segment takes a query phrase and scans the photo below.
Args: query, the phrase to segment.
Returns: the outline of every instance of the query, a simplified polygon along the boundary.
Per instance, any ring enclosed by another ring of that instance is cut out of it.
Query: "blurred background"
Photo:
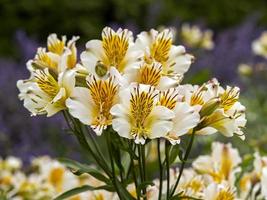
[[[199,84],[216,76],[224,86],[236,84],[241,88],[241,101],[247,108],[248,125],[246,131],[247,141],[243,142],[237,138],[232,139],[222,138],[218,135],[198,139],[199,147],[203,148],[203,154],[213,140],[233,141],[234,145],[240,148],[241,153],[248,153],[255,147],[264,152],[267,148],[267,92],[267,59],[252,51],[252,42],[261,36],[262,32],[267,28],[267,2],[263,0],[247,0],[237,1],[221,0],[216,2],[209,0],[137,0],[133,1],[117,0],[78,0],[74,1],[64,0],[0,0],[0,120],[0,156],[4,157],[8,155],[20,156],[25,162],[34,156],[46,154],[53,156],[67,156],[80,158],[79,148],[74,138],[64,130],[66,126],[61,115],[57,115],[48,119],[44,116],[32,117],[17,98],[18,92],[16,85],[17,79],[25,79],[29,76],[25,64],[27,60],[33,58],[38,46],[46,46],[46,38],[51,32],[60,35],[67,35],[68,39],[73,35],[79,35],[78,47],[79,51],[83,50],[86,41],[100,37],[102,29],[106,26],[128,28],[135,33],[152,28],[159,29],[163,27],[172,27],[176,33],[177,43],[185,45],[190,53],[195,54],[196,60],[185,77],[184,83],[194,83]],[[205,39],[200,35],[209,29]],[[195,43],[193,37],[197,38]]]

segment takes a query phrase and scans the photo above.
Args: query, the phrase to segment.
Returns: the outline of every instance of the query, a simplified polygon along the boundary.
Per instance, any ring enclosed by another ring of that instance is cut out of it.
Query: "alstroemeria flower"
[[[56,78],[50,74],[48,68],[42,70],[37,70],[33,71],[32,77],[27,80],[20,80],[17,82],[17,86],[20,91],[19,98],[24,101],[24,106],[33,114],[31,115],[47,114],[48,117],[51,116],[60,111],[66,109],[65,100],[69,97],[73,90],[75,85],[75,70],[70,70],[62,72],[59,74],[58,78]]]
[[[98,78],[90,74],[87,78],[87,82],[88,88],[82,87],[75,87],[72,96],[65,102],[69,110],[70,114],[74,117],[78,119],[83,123],[92,127],[98,135],[101,135],[103,130],[107,128],[108,125],[111,125],[112,121],[112,117],[110,113],[111,107],[117,102],[118,84],[116,78],[113,76],[105,80],[98,79]]]
[[[66,36],[63,36],[62,39],[59,39],[56,34],[51,34],[48,38],[47,45],[47,49],[42,47],[38,48],[37,52],[34,59],[28,61],[27,63],[27,67],[31,72],[37,69],[43,69],[47,68],[52,72],[57,75],[62,72],[68,69],[72,69],[75,67],[77,60],[77,56],[76,41],[80,38],[74,36],[71,40],[67,42]]]
[[[111,110],[111,114],[113,115],[112,125],[114,130],[117,131],[120,136],[127,138],[134,139],[136,143],[144,144],[147,138],[151,139],[156,138],[165,137],[167,133],[171,130],[173,126],[173,122],[171,121],[175,116],[174,112],[167,108],[163,106],[157,105],[158,95],[159,92],[152,86],[137,84],[133,84],[126,88],[121,90],[119,95],[120,99],[119,103],[113,106]]]
[[[241,162],[241,158],[237,150],[237,149],[232,148],[232,144],[224,144],[216,142],[212,144],[212,151],[211,155],[199,156],[193,163],[193,168],[199,173],[208,176],[208,178],[211,178],[210,182],[222,183],[222,181],[226,181],[232,186],[234,186],[235,182],[235,177],[236,173],[240,171],[240,168],[238,166]]]
[[[219,100],[220,98],[220,105],[217,110],[216,110],[210,115],[206,117],[202,120],[202,125],[204,128],[198,131],[197,134],[212,134],[218,131],[227,137],[231,137],[235,134],[243,140],[246,138],[242,130],[245,126],[246,122],[245,111],[245,107],[238,101],[239,95],[239,88],[235,87],[231,87],[227,86],[226,90],[219,86],[218,95]]]
[[[169,89],[169,90],[161,92],[160,91],[159,100],[159,105],[164,106],[171,110],[175,113],[175,117],[172,119],[173,123],[173,127],[171,131],[167,134],[166,138],[173,144],[179,143],[180,141],[179,137],[185,134],[186,134],[199,123],[200,119],[200,117],[197,111],[196,112],[192,106],[191,106],[186,102],[181,102],[181,100],[182,96],[179,97],[179,92],[175,89]]]
[[[195,110],[199,111],[201,116],[201,122],[199,128],[196,133],[200,135],[207,135],[219,132],[227,137],[231,137],[235,135],[239,136],[241,139],[245,139],[245,136],[242,130],[246,124],[245,111],[245,107],[238,101],[239,97],[239,87],[229,87],[228,85],[226,89],[221,87],[216,79],[212,79],[212,80],[206,83],[201,86],[183,85],[178,86],[177,90],[178,90],[180,94],[184,96],[184,101],[188,103],[195,108]]]
[[[205,187],[205,182],[203,177],[195,172],[192,168],[184,169],[179,186],[176,191],[176,193],[182,193],[182,196],[188,196],[197,198],[201,198],[202,196],[202,192]]]
[[[150,64],[154,62],[159,62],[162,66],[162,75],[175,79],[179,83],[184,74],[189,68],[193,60],[193,56],[187,54],[183,46],[177,46],[173,45],[173,39],[172,30],[166,29],[161,32],[157,31],[153,29],[148,32],[141,32],[137,37],[136,44],[136,48],[144,52],[144,56],[143,60]]]
[[[94,75],[100,78],[107,78],[107,75],[111,67],[114,67],[121,73],[125,72],[133,67],[138,66],[139,59],[141,56],[141,52],[132,47],[134,47],[132,32],[126,29],[123,30],[119,28],[116,32],[109,27],[105,27],[102,32],[102,40],[91,40],[87,42],[86,47],[86,51],[82,52],[81,57],[82,64],[89,72],[89,73]]]

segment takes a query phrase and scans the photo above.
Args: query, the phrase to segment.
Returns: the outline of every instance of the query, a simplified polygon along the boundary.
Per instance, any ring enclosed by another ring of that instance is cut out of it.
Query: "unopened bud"
[[[98,62],[95,67],[95,71],[98,76],[101,77],[105,76],[106,75],[108,70],[107,66],[100,62]]]
[[[200,114],[201,118],[205,116],[209,116],[210,115],[220,106],[220,102],[221,102],[220,98],[214,98],[210,100],[203,105],[200,111]]]

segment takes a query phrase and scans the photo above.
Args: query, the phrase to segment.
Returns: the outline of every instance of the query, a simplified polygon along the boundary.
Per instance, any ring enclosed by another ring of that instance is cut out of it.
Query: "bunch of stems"
[[[73,132],[82,148],[90,156],[91,156],[94,162],[106,175],[110,180],[114,188],[120,199],[124,200],[128,199],[147,200],[146,194],[147,192],[147,185],[152,184],[152,180],[148,180],[146,168],[146,145],[136,144],[131,140],[118,137],[120,145],[127,145],[129,156],[129,165],[127,169],[122,164],[121,156],[124,154],[123,149],[119,148],[112,142],[114,131],[110,126],[103,133],[106,141],[106,145],[108,153],[108,160],[106,157],[104,151],[100,148],[93,131],[78,120],[72,117],[67,111],[62,111],[69,129]],[[158,200],[163,199],[163,194],[166,200],[172,199],[174,195],[179,183],[193,144],[195,132],[192,132],[185,154],[181,160],[181,164],[178,176],[174,185],[170,186],[170,150],[172,147],[168,141],[165,142],[165,159],[162,161],[161,148],[161,140],[157,138],[157,147],[159,171],[159,189]],[[136,192],[136,197],[131,196],[131,195],[126,188],[128,183],[131,179],[135,186]],[[166,191],[163,191],[163,183],[166,179]],[[118,153],[116,157],[114,152]]]

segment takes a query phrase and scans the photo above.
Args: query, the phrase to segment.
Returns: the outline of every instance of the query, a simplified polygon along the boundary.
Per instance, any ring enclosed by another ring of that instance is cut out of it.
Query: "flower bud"
[[[95,67],[95,70],[96,74],[100,77],[102,77],[106,75],[108,70],[107,67],[107,66],[100,62],[98,62]]]
[[[220,106],[220,102],[221,102],[220,98],[214,98],[210,100],[203,105],[200,111],[200,114],[201,118],[205,116],[209,116],[211,114]]]

